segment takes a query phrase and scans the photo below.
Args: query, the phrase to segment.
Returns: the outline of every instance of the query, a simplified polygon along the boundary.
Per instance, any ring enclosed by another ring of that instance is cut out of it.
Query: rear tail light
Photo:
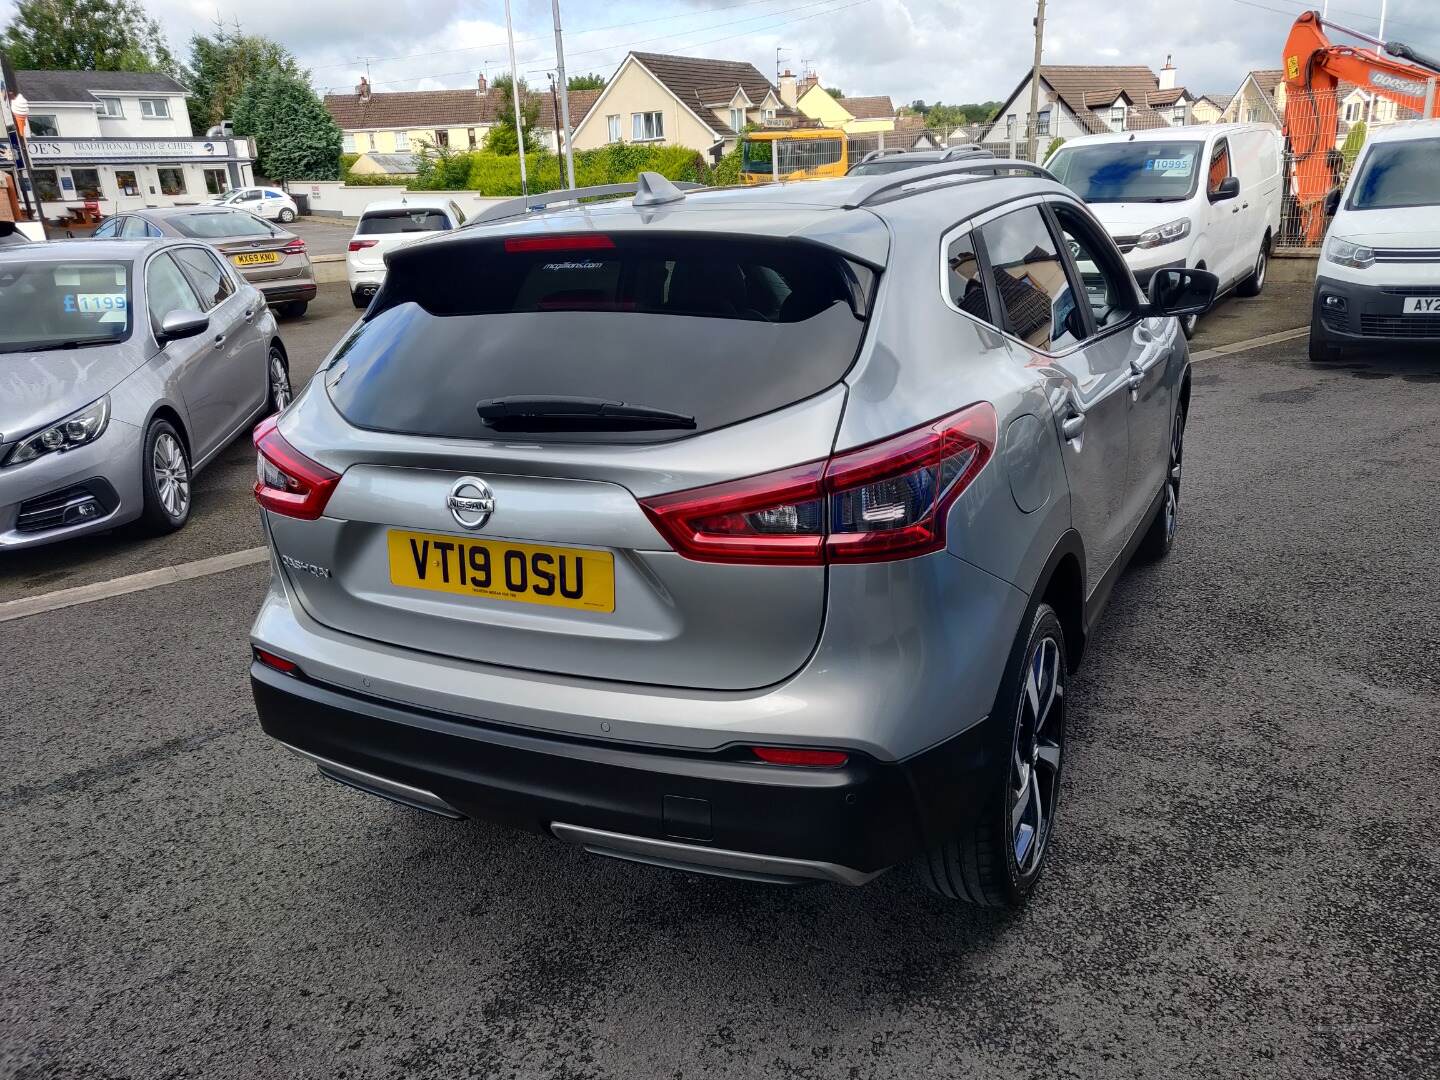
[[[297,676],[301,675],[300,668],[295,662],[260,648],[253,648],[254,659],[261,664],[274,670],[288,675]]]
[[[848,761],[848,754],[842,751],[771,747],[751,747],[751,752],[762,761],[771,764],[804,767],[834,768],[842,766]]]
[[[550,235],[507,238],[504,242],[504,249],[510,253],[537,251],[594,250],[615,248],[614,242],[609,236],[602,234],[577,234],[573,235]]]
[[[339,479],[339,475],[296,451],[278,432],[276,417],[272,416],[261,422],[254,431],[254,444],[257,450],[257,478],[254,488],[255,497],[262,507],[277,514],[305,520],[314,520],[320,517]]]
[[[640,503],[655,526],[681,555],[698,561],[803,565],[896,560],[940,550],[945,546],[945,524],[949,508],[986,465],[995,450],[997,421],[993,406],[982,402],[890,439],[836,455],[830,459],[746,479],[645,499]]]
[[[306,249],[305,241],[301,238],[297,237],[288,242],[281,250],[283,254],[291,255],[305,253]]]
[[[355,252],[375,246],[378,240],[370,239],[352,239],[348,244],[348,252]]]

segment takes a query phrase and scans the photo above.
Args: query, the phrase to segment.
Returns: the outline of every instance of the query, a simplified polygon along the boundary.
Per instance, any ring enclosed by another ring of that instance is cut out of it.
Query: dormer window
[[[170,115],[168,99],[163,98],[140,98],[141,117],[153,119],[168,119]]]
[[[1118,131],[1124,130],[1126,122],[1126,107],[1124,103],[1119,101],[1111,108],[1111,124],[1114,129]]]
[[[97,113],[102,116],[110,118],[123,118],[121,99],[117,97],[98,97],[97,102]]]
[[[1172,123],[1175,125],[1185,125],[1187,117],[1187,107],[1182,103],[1174,106],[1172,110]]]
[[[730,108],[730,125],[735,131],[739,132],[745,127],[746,121],[745,109],[741,108]]]

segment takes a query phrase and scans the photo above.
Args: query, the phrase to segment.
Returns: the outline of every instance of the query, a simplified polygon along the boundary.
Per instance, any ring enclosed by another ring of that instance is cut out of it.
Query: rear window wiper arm
[[[607,399],[557,396],[511,396],[480,401],[476,412],[487,425],[498,430],[525,431],[534,430],[643,429],[694,429],[697,425],[693,416],[668,410]]]

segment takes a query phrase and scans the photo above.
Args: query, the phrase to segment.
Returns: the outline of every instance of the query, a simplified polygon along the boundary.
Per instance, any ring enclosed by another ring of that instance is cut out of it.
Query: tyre
[[[269,399],[267,414],[272,414],[283,410],[289,404],[293,397],[288,371],[288,364],[282,349],[273,343],[268,351],[267,370],[269,385]]]
[[[141,531],[150,535],[160,535],[178,530],[188,521],[191,505],[191,484],[190,463],[183,439],[168,421],[156,419],[147,430],[142,458],[142,480],[143,508],[137,524]]]
[[[280,222],[288,224],[294,221],[296,217],[296,212],[286,207],[281,209],[278,216]]]
[[[1182,409],[1177,409],[1172,424],[1172,438],[1170,444],[1165,485],[1160,506],[1150,524],[1137,552],[1143,561],[1159,560],[1169,554],[1177,535],[1183,455],[1183,444],[1186,415]]]
[[[1263,289],[1268,268],[1268,261],[1270,242],[1268,235],[1262,242],[1252,274],[1239,284],[1236,289],[1237,294],[1242,297],[1252,298],[1260,295]]]
[[[1308,350],[1309,358],[1312,363],[1332,363],[1342,360],[1344,356],[1344,351],[1342,347],[1328,342],[1316,332],[1316,328],[1312,325],[1308,342]]]
[[[1064,696],[1069,673],[1063,628],[1053,607],[1041,601],[1017,636],[994,712],[995,768],[974,820],[959,823],[951,836],[920,858],[922,878],[931,890],[946,898],[997,908],[1016,908],[1025,900],[1041,874],[1050,839],[1058,797],[1065,741]]]
[[[308,301],[292,301],[284,304],[281,309],[282,312],[286,317],[297,318],[304,316],[308,308]]]
[[[352,302],[355,308],[360,309],[366,309],[369,305],[370,299],[358,290],[351,289]]]

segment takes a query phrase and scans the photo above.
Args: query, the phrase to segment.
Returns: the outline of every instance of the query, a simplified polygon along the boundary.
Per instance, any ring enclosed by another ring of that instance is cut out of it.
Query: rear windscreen
[[[475,412],[478,402],[511,397],[581,398],[620,402],[695,417],[694,429],[632,432],[546,432],[545,441],[655,441],[720,427],[784,407],[832,386],[848,371],[862,340],[872,273],[825,249],[791,243],[673,236],[615,237],[587,234],[575,237],[530,237],[430,244],[392,253],[387,280],[362,324],[342,346],[331,388],[332,400],[351,423],[375,430],[465,438],[494,437]]]
[[[244,211],[219,210],[171,216],[167,221],[184,236],[207,240],[255,236],[273,237],[280,234],[277,230],[256,217]]]
[[[448,220],[442,211],[435,209],[418,209],[366,212],[357,226],[356,235],[382,235],[443,230],[450,228]]]

